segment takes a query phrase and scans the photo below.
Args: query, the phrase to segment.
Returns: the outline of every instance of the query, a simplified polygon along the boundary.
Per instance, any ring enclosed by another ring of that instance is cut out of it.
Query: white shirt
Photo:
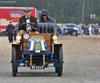
[[[27,26],[26,24],[27,29],[26,27],[27,32],[32,29],[31,28],[31,27],[29,23],[30,23],[30,19],[28,19],[26,20]]]

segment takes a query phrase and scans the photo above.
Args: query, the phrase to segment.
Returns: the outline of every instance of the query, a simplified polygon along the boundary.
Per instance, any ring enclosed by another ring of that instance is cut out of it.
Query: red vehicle
[[[12,21],[15,26],[18,22],[19,20],[19,16],[20,18],[24,13],[24,11],[23,10],[27,7],[0,7],[0,30],[1,30],[5,31],[6,27],[9,23],[9,21]],[[37,9],[33,7],[29,7],[27,8],[31,9],[31,15],[36,17],[37,13]]]

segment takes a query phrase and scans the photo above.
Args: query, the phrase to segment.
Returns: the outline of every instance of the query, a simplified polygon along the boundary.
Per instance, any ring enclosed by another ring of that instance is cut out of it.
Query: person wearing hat
[[[54,21],[50,19],[49,15],[48,17],[48,12],[44,10],[44,11],[41,12],[41,14],[39,22],[46,23],[54,23]]]
[[[31,10],[27,8],[27,9],[24,10],[25,14],[25,16],[24,14],[21,18],[20,16],[19,23],[19,31],[21,34],[25,34],[23,33],[31,31],[34,32],[38,32],[37,22],[37,18],[32,16],[31,15]]]

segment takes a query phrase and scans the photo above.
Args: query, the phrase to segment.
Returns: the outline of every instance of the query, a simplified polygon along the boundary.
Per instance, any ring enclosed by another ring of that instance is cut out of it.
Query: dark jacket
[[[13,24],[9,24],[6,29],[6,31],[9,35],[9,33],[14,33],[15,28]]]
[[[19,30],[22,30],[26,31],[26,23],[25,25],[27,18],[24,17],[26,16],[22,16],[19,21]],[[29,20],[30,18],[30,23],[34,23],[32,26],[32,27],[34,30],[32,31],[38,31],[37,23],[37,19],[35,17],[31,16],[30,16]],[[24,24],[24,25],[21,24],[25,23]]]
[[[41,15],[39,22],[46,23],[54,23],[53,19],[51,19],[51,18],[47,16],[47,20],[46,22],[43,18],[43,15]]]

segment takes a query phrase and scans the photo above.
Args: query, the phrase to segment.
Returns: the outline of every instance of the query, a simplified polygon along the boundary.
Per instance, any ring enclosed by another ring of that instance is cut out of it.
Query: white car
[[[63,33],[67,35],[77,36],[77,35],[81,34],[81,30],[80,26],[73,23],[67,23],[63,25]]]

